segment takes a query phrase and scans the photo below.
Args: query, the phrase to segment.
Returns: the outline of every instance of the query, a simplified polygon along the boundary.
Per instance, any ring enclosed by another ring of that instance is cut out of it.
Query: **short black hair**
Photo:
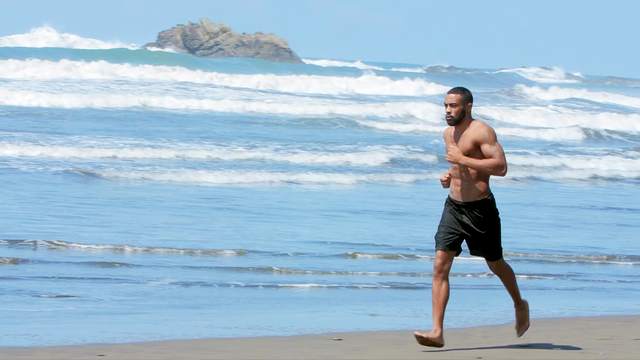
[[[447,92],[447,94],[454,94],[461,95],[464,103],[473,103],[473,96],[472,94],[467,88],[463,87],[454,87]]]

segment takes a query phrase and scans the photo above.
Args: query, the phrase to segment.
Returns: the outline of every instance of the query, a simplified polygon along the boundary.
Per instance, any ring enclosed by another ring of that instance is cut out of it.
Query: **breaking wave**
[[[586,139],[587,135],[580,127],[572,126],[573,127],[547,128],[503,127],[496,127],[495,130],[499,136],[505,136],[550,141],[559,141],[563,140],[580,141]],[[361,120],[356,120],[357,123],[363,126],[385,131],[390,131],[404,133],[441,133],[445,130],[445,125],[438,125],[430,122],[418,121],[397,121],[393,122],[387,121]]]
[[[74,34],[59,32],[51,26],[43,26],[31,29],[28,33],[9,35],[0,37],[0,47],[29,47],[33,48],[50,47],[84,49],[105,49],[122,48],[135,49],[138,47],[134,44],[128,44],[116,41],[111,42],[82,37]]]
[[[195,170],[151,170],[147,171],[141,170],[132,171],[112,170],[97,170],[75,169],[70,171],[85,176],[91,176],[100,178],[141,181],[150,181],[207,185],[241,185],[260,184],[271,185],[288,184],[311,185],[353,185],[361,183],[411,183],[436,179],[439,175],[434,173],[401,173],[395,174],[391,173],[379,174],[336,173],[328,172],[285,172],[263,171],[245,171],[237,170],[217,171]]]
[[[129,245],[101,244],[86,244],[70,242],[59,240],[20,240],[0,239],[0,246],[14,247],[39,249],[58,250],[73,250],[95,252],[105,251],[119,253],[142,253],[151,254],[174,255],[203,256],[242,256],[247,254],[247,250],[207,249],[173,248],[169,247],[150,247]]]
[[[514,73],[528,80],[540,83],[577,83],[583,81],[583,76],[579,73],[568,73],[558,67],[520,67],[518,68],[503,69],[495,71],[495,73]]]
[[[256,113],[297,116],[382,117],[380,118],[411,117],[430,120],[437,123],[442,115],[440,106],[425,102],[362,103],[338,101],[316,101],[302,99],[294,103],[290,101],[267,101],[185,98],[169,96],[110,94],[106,93],[95,94],[67,93],[56,93],[0,89],[0,105],[11,106],[61,108],[70,109],[93,108],[103,109],[146,108],[185,111],[204,111],[238,113]]]
[[[335,172],[294,172],[261,171],[241,170],[192,170],[182,169],[150,170],[99,170],[75,168],[67,172],[84,176],[113,180],[145,181],[213,186],[270,185],[334,185],[345,186],[370,183],[395,184],[409,184],[427,181],[433,181],[439,178],[439,172],[435,171],[415,173],[382,173],[374,174]],[[632,160],[624,161],[618,164],[600,166],[596,165],[577,168],[582,164],[563,167],[544,166],[544,159],[537,161],[533,159],[522,160],[516,157],[512,161],[507,178],[496,178],[495,181],[514,181],[532,179],[539,179],[552,181],[565,180],[588,181],[594,179],[600,179],[614,181],[636,180],[640,179],[640,171],[637,167],[637,163]],[[572,164],[571,159],[551,159],[550,163]],[[629,163],[636,167],[630,169],[624,168]],[[529,166],[518,165],[528,163],[538,164]]]
[[[374,146],[357,149],[347,148],[342,151],[325,152],[273,147],[256,147],[203,145],[181,145],[158,147],[147,146],[127,147],[64,146],[39,144],[0,142],[0,157],[25,157],[48,158],[77,159],[141,159],[164,160],[182,159],[187,160],[210,160],[233,161],[251,160],[285,162],[297,164],[316,165],[340,165],[379,166],[387,164],[396,159],[407,159],[430,163],[437,163],[437,157],[432,154],[427,154],[417,149],[400,146]]]
[[[421,79],[404,78],[396,80],[372,74],[365,74],[358,77],[307,75],[243,74],[224,73],[189,69],[179,66],[117,64],[104,61],[83,61],[63,60],[55,61],[36,59],[18,60],[17,59],[0,60],[0,78],[20,80],[56,80],[60,79],[83,80],[93,79],[98,80],[126,80],[145,81],[186,82],[238,88],[275,91],[302,94],[328,94],[332,95],[349,94],[373,95],[414,96],[440,95],[448,91],[448,87]]]
[[[525,179],[560,180],[572,180],[579,181],[595,179],[604,179],[614,181],[636,180],[640,178],[640,153],[633,151],[623,152],[615,155],[611,154],[547,154],[534,151],[515,151],[506,153],[510,168],[507,178],[512,180]]]
[[[323,117],[335,116],[351,118],[361,125],[387,131],[404,132],[441,132],[444,127],[441,106],[426,102],[402,102],[364,103],[337,101],[314,101],[301,99],[295,103],[283,101],[226,100],[185,98],[167,96],[103,94],[77,94],[65,93],[61,94],[42,92],[0,89],[0,105],[11,106],[61,108],[71,109],[90,108],[106,109],[149,108],[180,111],[206,111],[228,113],[252,113],[288,116]],[[560,139],[573,140],[583,140],[586,136],[582,129],[622,131],[636,133],[640,132],[640,114],[626,114],[611,112],[594,112],[551,106],[507,107],[490,106],[478,107],[477,112],[481,118],[488,118],[517,126],[507,128],[498,124],[495,129],[500,134],[530,138],[556,140]],[[376,118],[399,119],[393,122],[367,120],[367,118]],[[419,121],[407,121],[407,119],[416,119]]]
[[[305,64],[312,65],[323,67],[350,67],[359,69],[364,70],[384,70],[384,68],[376,66],[366,64],[360,60],[354,61],[344,61],[324,59],[302,59]]]
[[[312,65],[323,67],[343,67],[356,68],[362,70],[367,70],[390,71],[396,72],[417,73],[426,73],[425,69],[421,67],[396,67],[386,68],[378,66],[366,64],[360,60],[354,61],[345,61],[325,59],[303,59],[303,62],[307,64]]]
[[[190,248],[152,247],[123,244],[87,244],[55,240],[0,239],[0,247],[19,248],[28,248],[36,251],[41,250],[67,250],[97,252],[110,252],[118,254],[138,253],[151,255],[200,256],[242,256],[250,254],[258,254],[275,257],[325,257],[340,258],[348,260],[383,260],[406,261],[433,261],[434,253],[405,253],[391,252],[387,253],[358,251],[334,254],[314,253],[286,253],[274,251],[266,251],[258,249],[235,249],[231,250]],[[640,266],[640,255],[600,254],[577,254],[518,252],[505,252],[504,255],[509,261],[516,262],[549,263],[567,263]],[[342,270],[311,270],[272,266],[252,266],[244,267],[207,265],[203,266],[193,265],[178,265],[182,267],[209,269],[237,272],[254,272],[279,273],[297,275],[343,275],[386,276],[429,276],[428,272],[364,271]],[[165,265],[141,265],[117,261],[84,261],[70,263],[103,267],[167,266]],[[22,258],[6,257],[0,257],[0,264],[9,265],[15,265],[42,262],[50,262],[50,260],[34,260]],[[456,261],[471,262],[484,262],[484,258],[465,255],[456,257]],[[474,277],[487,277],[490,273],[461,273],[461,276]],[[527,274],[532,275],[562,277],[561,275],[541,274]],[[571,274],[562,274],[567,278]]]
[[[550,100],[560,100],[576,98],[602,103],[606,103],[631,107],[640,108],[640,98],[619,94],[606,92],[592,91],[584,89],[564,88],[553,86],[546,88],[537,87],[535,86],[531,87],[523,85],[516,85],[516,90],[525,95],[531,98],[549,101]]]
[[[530,127],[537,128],[564,128],[579,127],[583,129],[608,130],[640,133],[640,114],[635,113],[631,114],[627,114],[612,112],[597,112],[571,109],[552,105],[548,106],[529,106],[511,107],[485,106],[477,108],[477,113],[482,117],[488,117],[503,123],[521,125],[525,124]]]
[[[503,255],[510,261],[517,262],[550,263],[568,263],[591,264],[624,265],[640,265],[640,256],[634,255],[620,255],[608,254],[604,255],[596,254],[592,255],[584,254],[569,255],[549,253],[534,253],[512,252],[507,252]],[[435,256],[431,255],[404,253],[379,253],[351,252],[342,255],[347,258],[357,260],[383,260],[414,261],[433,261]],[[483,258],[479,257],[463,256],[458,256],[455,261],[467,261],[484,262]]]
[[[418,73],[425,73],[427,72],[424,68],[420,67],[394,67],[389,70],[397,72]]]

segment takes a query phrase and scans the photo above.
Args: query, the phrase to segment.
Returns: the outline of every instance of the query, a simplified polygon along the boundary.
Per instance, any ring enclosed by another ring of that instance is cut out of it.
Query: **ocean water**
[[[49,345],[211,337],[278,335],[358,330],[423,329],[431,326],[430,284],[435,232],[446,194],[436,179],[449,166],[443,156],[443,95],[451,86],[464,85],[475,93],[474,115],[494,126],[510,163],[508,177],[493,179],[492,188],[501,211],[505,257],[513,266],[534,318],[567,316],[640,313],[640,276],[640,79],[573,73],[557,68],[468,69],[450,66],[316,59],[293,65],[246,59],[205,59],[177,53],[154,51],[38,28],[29,33],[0,37],[0,280],[0,346]],[[464,253],[454,263],[446,327],[456,327],[510,322],[513,318],[512,304],[497,278],[490,274],[483,260]]]

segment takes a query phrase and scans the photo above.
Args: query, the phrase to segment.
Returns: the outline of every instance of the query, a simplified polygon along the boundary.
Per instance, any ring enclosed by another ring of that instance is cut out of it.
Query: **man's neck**
[[[454,126],[454,132],[460,134],[465,131],[473,120],[473,118],[469,117],[466,117],[458,124]]]

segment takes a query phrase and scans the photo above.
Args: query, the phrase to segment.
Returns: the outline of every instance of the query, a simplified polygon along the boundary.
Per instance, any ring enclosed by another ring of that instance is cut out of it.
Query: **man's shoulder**
[[[480,119],[474,118],[472,122],[471,123],[472,126],[478,130],[489,130],[489,129],[493,130],[493,128],[488,124],[484,121]]]
[[[443,136],[446,139],[448,139],[449,136],[451,136],[451,134],[454,129],[452,126],[448,126],[444,129]]]
[[[483,121],[478,119],[474,119],[471,124],[471,127],[474,133],[483,134],[495,134],[495,131],[490,125]]]
[[[494,129],[489,125],[485,122],[481,120],[474,119],[472,123],[472,131],[473,137],[476,141],[480,143],[493,142],[497,141],[497,137]]]

